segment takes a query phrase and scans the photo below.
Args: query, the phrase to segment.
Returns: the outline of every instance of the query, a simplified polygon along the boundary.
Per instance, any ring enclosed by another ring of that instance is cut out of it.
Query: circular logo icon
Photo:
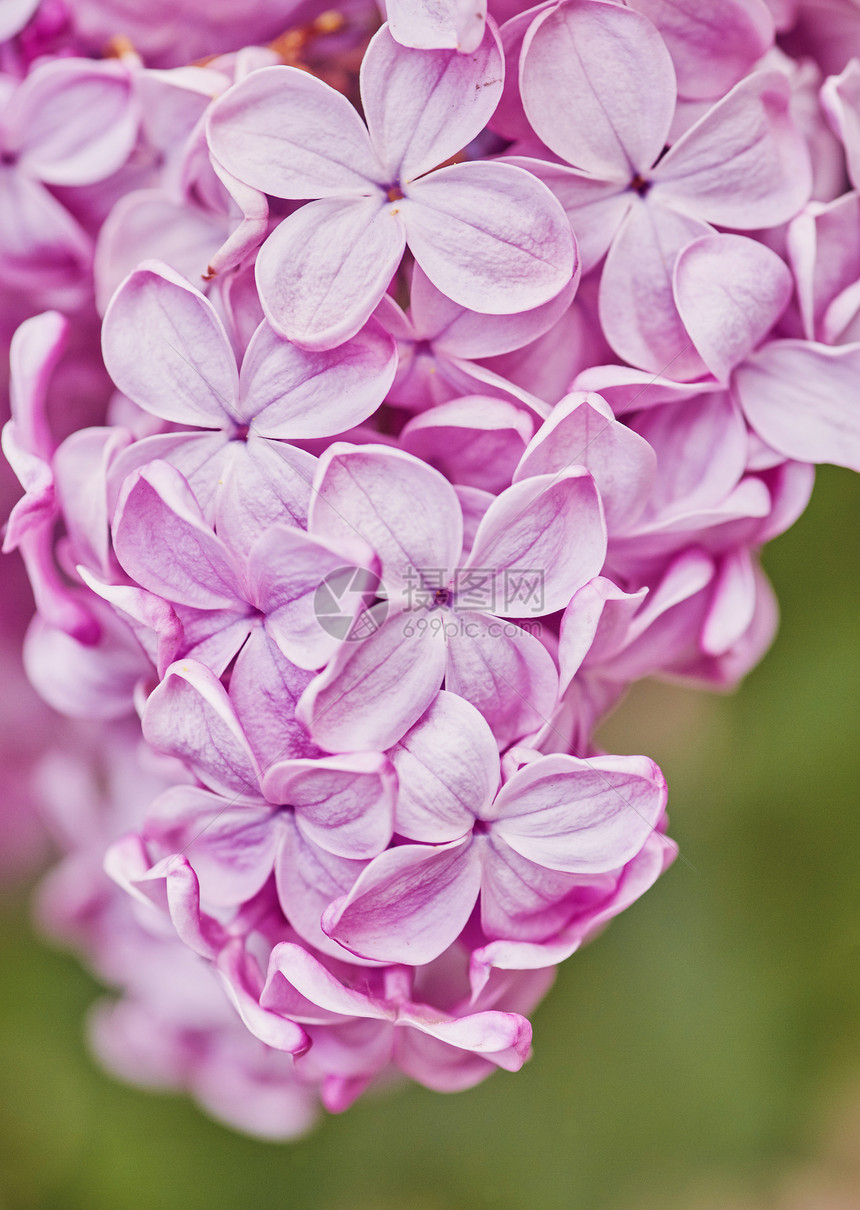
[[[344,642],[357,642],[368,638],[380,628],[388,614],[388,598],[383,584],[377,573],[362,567],[346,566],[330,572],[317,586],[314,596],[314,613],[319,624],[328,634]]]

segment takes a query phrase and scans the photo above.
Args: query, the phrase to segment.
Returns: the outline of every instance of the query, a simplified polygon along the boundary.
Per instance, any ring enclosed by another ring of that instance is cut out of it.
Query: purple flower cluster
[[[398,1070],[437,1091],[459,1090],[529,1057],[532,1011],[562,961],[644,892],[671,861],[664,776],[648,757],[602,753],[594,731],[633,681],[652,675],[730,688],[758,661],[773,637],[777,610],[757,554],[804,511],[817,462],[860,468],[860,59],[860,9],[850,0],[708,0],[555,0],[532,7],[439,0],[350,0],[334,13],[312,0],[134,6],[122,0],[14,0],[0,16],[0,255],[12,403],[2,447],[24,490],[6,525],[4,549],[21,552],[38,608],[23,645],[27,673],[47,703],[74,721],[40,760],[36,783],[66,858],[45,883],[40,908],[47,928],[78,948],[123,997],[95,1014],[93,1042],[107,1064],[133,1080],[189,1089],[213,1114],[263,1137],[290,1137]]]

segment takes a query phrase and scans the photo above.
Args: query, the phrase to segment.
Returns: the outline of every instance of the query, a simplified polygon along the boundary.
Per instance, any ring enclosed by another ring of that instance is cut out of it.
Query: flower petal
[[[106,311],[103,328],[103,353],[107,369],[117,386],[136,403],[157,417],[181,424],[221,428],[231,422],[242,423],[235,402],[239,376],[227,333],[211,303],[170,267],[157,260],[142,264],[122,283]]]
[[[718,380],[726,382],[733,369],[761,342],[778,320],[787,305],[793,290],[792,274],[776,253],[758,241],[737,235],[724,234],[703,237],[694,241],[681,251],[675,263],[674,284],[676,304],[682,321],[707,367]]]
[[[220,98],[213,107],[208,120],[208,140],[213,156],[241,181],[276,197],[295,199],[333,197],[348,193],[363,195],[385,180],[365,127],[354,108],[343,96],[311,74],[294,67],[272,66],[254,71]]]
[[[552,657],[537,635],[512,623],[505,623],[478,613],[460,612],[450,615],[448,642],[448,664],[445,683],[447,689],[470,701],[484,716],[491,726],[499,748],[503,749],[543,726],[554,710],[558,694],[558,676]]]
[[[389,618],[370,636],[354,643],[344,644],[325,670],[312,681],[299,702],[297,716],[308,728],[315,742],[330,751],[384,750],[396,743],[424,712],[440,689],[447,660],[444,636],[419,626],[423,614],[401,613]]]
[[[620,868],[640,850],[664,813],[667,794],[665,781],[658,767],[647,758],[634,756],[606,756],[583,760],[556,753],[524,766],[514,774],[498,794],[493,812],[493,831],[522,856],[549,869],[590,875]]]
[[[389,27],[385,26],[371,40],[361,65],[361,90],[362,102],[372,142],[392,181],[404,184],[431,170],[466,146],[488,123],[502,92],[504,66],[497,32],[488,24],[478,45],[466,54],[454,49],[409,49],[395,40]]]
[[[195,660],[180,660],[168,668],[163,679],[147,700],[142,723],[145,738],[155,749],[188,761],[204,782],[217,792],[229,796],[238,795],[259,800],[259,769],[226,691],[211,671]]]
[[[677,141],[651,174],[651,196],[695,217],[724,226],[744,229],[774,226],[793,217],[808,200],[811,189],[811,165],[803,137],[789,114],[791,88],[788,78],[780,72],[756,72],[741,81]]]
[[[566,607],[575,591],[601,571],[606,553],[606,533],[598,492],[590,473],[583,466],[571,466],[551,475],[531,476],[512,485],[493,502],[479,525],[472,550],[461,575],[474,581],[479,575],[484,576],[484,592],[491,595],[485,604],[471,605],[496,616],[525,618],[545,615]]]
[[[444,168],[409,185],[400,207],[411,251],[433,284],[461,306],[490,314],[506,314],[529,310],[549,301],[568,285],[579,262],[570,226],[561,206],[547,186],[522,169],[509,164],[476,161]]]
[[[370,316],[382,296],[400,262],[405,244],[405,231],[398,204],[388,205],[381,194],[366,198],[332,197],[306,204],[279,225],[261,248],[256,261],[257,282],[264,311],[271,325],[287,339],[306,349],[331,349],[354,336]]]
[[[300,348],[280,337],[264,322],[252,338],[242,363],[239,404],[242,415],[258,436],[294,440],[330,436],[347,431],[368,418],[382,402],[393,380],[397,362],[396,344],[378,322],[371,318],[355,336],[332,350],[311,352]]]
[[[462,513],[454,490],[438,471],[405,452],[377,445],[357,446],[335,443],[321,456],[310,511],[309,530],[328,542],[353,544],[357,536],[380,557],[382,580],[390,593],[397,589],[420,590],[425,578],[429,587],[438,588],[451,576],[462,547]]]
[[[787,457],[810,463],[829,463],[860,471],[860,408],[857,395],[857,376],[860,371],[860,344],[854,343],[836,349],[807,341],[772,341],[747,361],[736,373],[734,388],[750,424],[765,441]]]
[[[416,966],[433,960],[452,944],[465,925],[478,897],[481,881],[481,861],[469,837],[443,845],[404,845],[388,850],[375,859],[359,877],[349,894],[331,905],[323,916],[323,930],[347,949],[365,958]]]
[[[490,727],[478,710],[454,693],[441,691],[416,725],[411,728],[390,752],[399,783],[396,813],[396,831],[411,840],[433,843],[446,842],[461,836],[471,828],[475,817],[491,803],[499,782],[499,760],[496,742]]]
[[[569,164],[603,179],[627,182],[650,167],[665,144],[675,106],[675,75],[668,49],[649,19],[619,5],[585,1],[575,4],[558,5],[538,16],[524,40],[519,78],[525,111],[536,133],[548,147]]]

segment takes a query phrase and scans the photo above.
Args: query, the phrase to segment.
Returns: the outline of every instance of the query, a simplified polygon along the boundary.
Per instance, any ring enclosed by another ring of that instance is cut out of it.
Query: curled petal
[[[733,369],[763,340],[787,306],[793,287],[790,271],[781,259],[763,243],[737,235],[715,235],[699,238],[682,250],[676,261],[674,275],[675,298],[680,316],[706,366],[719,381],[727,381]]]

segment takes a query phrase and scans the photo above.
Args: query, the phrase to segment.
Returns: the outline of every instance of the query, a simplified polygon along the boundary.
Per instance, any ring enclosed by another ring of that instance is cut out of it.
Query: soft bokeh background
[[[81,1022],[100,990],[73,958],[48,948],[29,930],[26,888],[7,887],[0,904],[0,1210],[276,1210],[756,1210],[860,1210],[860,609],[860,478],[825,467],[807,515],[767,551],[766,564],[783,606],[782,630],[774,650],[735,696],[720,699],[666,686],[640,686],[603,731],[609,750],[646,752],[660,762],[670,782],[671,831],[684,856],[647,896],[562,969],[556,987],[536,1016],[535,1057],[519,1075],[499,1074],[474,1091],[448,1098],[413,1087],[367,1099],[296,1144],[274,1145],[247,1140],[207,1120],[182,1099],[133,1091],[100,1074],[86,1052]]]

